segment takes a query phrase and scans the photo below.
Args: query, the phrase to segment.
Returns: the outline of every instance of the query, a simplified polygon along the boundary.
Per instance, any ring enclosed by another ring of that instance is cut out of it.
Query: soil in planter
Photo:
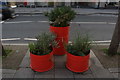
[[[96,56],[104,67],[105,68],[116,68],[120,67],[118,63],[119,63],[120,55],[110,56],[106,55],[103,50],[104,49],[108,48],[110,46],[106,45],[94,45],[92,48],[92,49]],[[120,52],[120,48],[119,46],[118,52]]]

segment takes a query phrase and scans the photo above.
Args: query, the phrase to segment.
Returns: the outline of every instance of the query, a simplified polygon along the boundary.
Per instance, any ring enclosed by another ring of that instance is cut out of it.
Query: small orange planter
[[[56,27],[50,26],[50,31],[57,35],[56,41],[58,42],[58,46],[60,47],[56,48],[53,48],[53,54],[56,55],[62,55],[66,54],[66,51],[64,47],[64,43],[68,43],[69,29],[69,27]]]
[[[76,56],[69,53],[67,53],[67,58],[66,67],[70,70],[74,72],[83,72],[87,70],[88,70],[89,66],[89,62],[90,54],[89,54],[86,56]]]
[[[54,66],[52,59],[53,53],[51,52],[51,53],[46,55],[42,55],[38,56],[40,55],[35,55],[31,53],[30,54],[30,65],[31,69],[35,70],[33,71],[42,72],[47,71],[53,68],[53,64]]]

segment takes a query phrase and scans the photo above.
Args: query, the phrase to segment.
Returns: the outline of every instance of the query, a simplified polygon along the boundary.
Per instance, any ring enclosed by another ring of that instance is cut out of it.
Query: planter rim
[[[68,52],[66,53],[74,57],[86,57],[90,55],[90,51],[88,55],[82,56],[77,56],[72,54]]]
[[[71,26],[65,26],[63,27],[58,27],[60,28],[69,27]],[[54,26],[50,25],[50,27],[56,27],[58,26]]]
[[[46,56],[47,56],[51,54],[52,54],[52,50],[51,52],[45,55],[36,55],[30,52],[30,54],[34,55],[35,56],[43,56],[41,57]]]

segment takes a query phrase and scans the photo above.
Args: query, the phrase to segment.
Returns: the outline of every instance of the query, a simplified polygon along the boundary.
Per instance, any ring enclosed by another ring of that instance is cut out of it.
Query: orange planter
[[[53,68],[53,64],[54,66],[52,59],[53,53],[52,53],[45,55],[35,55],[31,53],[30,54],[30,65],[31,69],[35,70],[33,71],[42,72],[47,71]]]
[[[56,27],[50,26],[50,31],[57,35],[56,41],[58,42],[58,46],[60,47],[56,48],[53,48],[53,54],[56,55],[62,55],[66,54],[66,51],[64,47],[64,43],[68,43],[69,29],[69,27]]]
[[[67,58],[66,67],[70,70],[74,72],[83,72],[87,70],[88,70],[89,66],[89,62],[90,54],[89,54],[86,56],[76,56],[69,53],[67,53]]]

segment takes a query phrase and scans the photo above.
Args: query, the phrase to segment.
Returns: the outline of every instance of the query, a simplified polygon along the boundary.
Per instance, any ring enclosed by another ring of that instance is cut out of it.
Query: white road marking
[[[37,21],[39,22],[48,23],[50,21]]]
[[[18,14],[15,16],[20,16]]]
[[[94,41],[91,43],[110,43],[112,41],[110,40],[107,40],[103,41]]]
[[[4,21],[1,21],[0,23],[4,23]]]
[[[36,15],[30,14],[32,15],[19,15],[22,16],[45,16],[43,15]]]
[[[70,23],[83,24],[112,24],[113,25],[117,23],[107,22],[70,22]],[[25,23],[36,22],[45,23],[49,23],[49,21],[17,21],[13,22],[3,22],[7,24],[14,23]]]
[[[7,41],[16,40],[20,40],[20,38],[8,38],[6,39],[1,39],[1,41]]]
[[[107,24],[111,24],[115,25],[117,23],[109,23]]]
[[[103,41],[92,41],[92,44],[99,43],[110,43],[112,41],[110,40],[105,40]],[[70,43],[72,43],[72,41],[67,42]]]
[[[28,43],[2,43],[2,45],[26,45],[27,47]]]
[[[30,38],[24,38],[24,40],[36,41],[38,39]]]
[[[26,46],[30,43],[2,43],[2,45],[26,45]],[[110,45],[110,43],[102,43],[100,44],[90,44],[93,45]]]
[[[36,22],[34,21],[16,21],[14,22],[3,22],[8,24],[9,23],[25,23]]]
[[[83,24],[107,24],[107,22],[69,22],[72,23]]]

